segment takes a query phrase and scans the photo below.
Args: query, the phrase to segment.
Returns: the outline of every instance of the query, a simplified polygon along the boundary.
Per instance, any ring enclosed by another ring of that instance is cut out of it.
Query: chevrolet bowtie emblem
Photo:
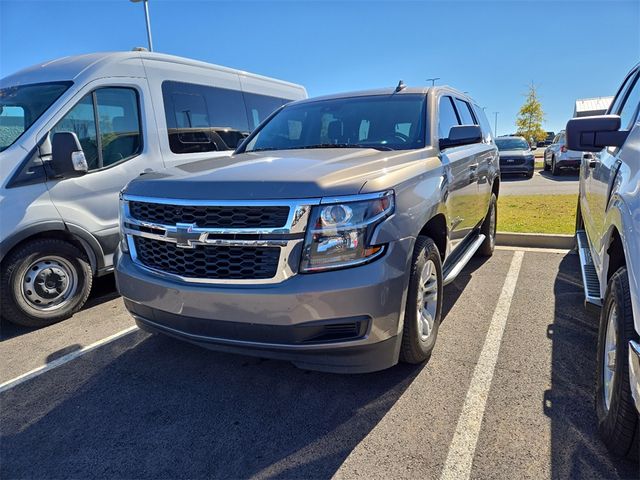
[[[195,224],[176,223],[176,230],[171,232],[167,232],[166,235],[169,238],[175,239],[177,247],[182,248],[195,248],[194,242],[201,241],[202,234],[193,231]]]

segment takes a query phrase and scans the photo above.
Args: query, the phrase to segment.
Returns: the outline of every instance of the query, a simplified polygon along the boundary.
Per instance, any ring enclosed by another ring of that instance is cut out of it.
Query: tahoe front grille
[[[136,236],[134,240],[138,261],[147,267],[188,278],[230,280],[253,279],[266,279],[274,277],[277,271],[280,253],[280,247],[257,247],[206,245],[198,245],[193,248],[180,248],[174,243]]]
[[[139,221],[169,225],[180,223],[194,224],[201,228],[277,228],[285,226],[289,215],[289,206],[205,206],[177,205],[131,201],[129,203],[130,215]]]

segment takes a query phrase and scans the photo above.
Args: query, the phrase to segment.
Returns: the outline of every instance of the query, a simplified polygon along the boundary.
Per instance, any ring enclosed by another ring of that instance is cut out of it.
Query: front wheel
[[[639,422],[630,387],[628,358],[629,340],[639,339],[634,327],[627,269],[623,267],[616,271],[609,281],[604,303],[601,313],[598,340],[596,370],[596,411],[600,435],[607,448],[616,455],[634,459],[638,458],[640,430]]]
[[[13,323],[29,327],[42,327],[55,323],[71,316],[83,306],[89,295],[92,283],[92,271],[85,253],[75,246],[65,241],[57,239],[40,239],[29,242],[15,250],[8,256],[2,266],[0,301],[2,309],[2,316]]]
[[[495,242],[497,226],[497,200],[496,195],[492,193],[488,210],[484,220],[482,224],[480,233],[484,234],[485,238],[478,251],[479,255],[487,257],[492,256],[495,248]]]
[[[440,253],[435,243],[430,237],[420,236],[416,241],[412,262],[406,305],[401,349],[400,354],[400,360],[407,363],[418,364],[427,361],[430,357],[435,344],[442,313],[442,292],[443,288],[442,265]]]

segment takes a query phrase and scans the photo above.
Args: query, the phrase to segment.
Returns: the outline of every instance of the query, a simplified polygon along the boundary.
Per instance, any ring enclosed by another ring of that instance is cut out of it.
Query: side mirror
[[[619,115],[602,115],[600,116],[595,116],[576,118],[569,120],[566,127],[566,145],[569,150],[597,152],[606,147],[619,147],[623,145],[628,135],[629,131],[620,131],[621,124]]]
[[[54,171],[57,176],[64,177],[84,175],[88,170],[88,164],[79,141],[75,133],[71,132],[59,132],[52,135],[51,146],[51,163]]]
[[[439,144],[440,151],[446,148],[483,142],[482,132],[480,127],[476,125],[463,125],[461,126],[455,126],[450,129],[448,138],[444,139],[440,139]]]

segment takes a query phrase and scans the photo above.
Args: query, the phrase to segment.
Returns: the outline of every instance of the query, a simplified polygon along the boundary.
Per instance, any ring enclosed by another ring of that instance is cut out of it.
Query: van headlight
[[[307,273],[347,267],[358,265],[368,262],[381,255],[384,251],[385,245],[370,245],[374,230],[382,221],[393,213],[395,204],[393,191],[373,195],[370,199],[354,201],[342,201],[334,203],[324,203],[314,207],[311,213],[301,261],[300,272]]]

